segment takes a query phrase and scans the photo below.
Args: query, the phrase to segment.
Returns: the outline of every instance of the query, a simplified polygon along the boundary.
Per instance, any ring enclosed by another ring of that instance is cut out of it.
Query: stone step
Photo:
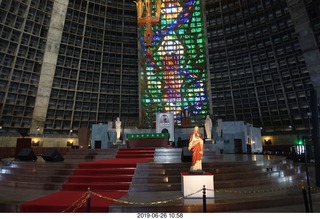
[[[2,176],[0,180],[1,185],[18,187],[19,188],[37,189],[46,190],[54,190],[61,189],[62,185],[73,172],[76,167],[78,167],[79,163],[97,160],[114,159],[114,156],[119,149],[69,149],[63,156],[65,161],[59,162],[46,162],[39,154],[37,161],[26,161],[6,160],[1,167]],[[39,153],[43,151],[38,148],[37,152]]]
[[[285,157],[276,156],[236,155],[218,155],[214,153],[207,153],[207,160],[203,159],[203,169],[214,174],[214,183],[217,196],[214,201],[219,202],[221,193],[223,193],[223,197],[234,199],[242,197],[241,191],[272,190],[276,188],[280,189],[272,193],[276,201],[283,200],[281,196],[291,196],[295,200],[297,195],[301,200],[301,190],[295,186],[295,190],[288,190],[282,191],[281,188],[299,185],[300,181],[306,178],[304,168],[304,164],[286,160]],[[2,174],[0,178],[0,187],[15,190],[20,190],[29,189],[35,191],[43,192],[58,191],[62,189],[62,185],[73,172],[80,162],[99,160],[100,158],[113,159],[119,149],[115,149],[107,150],[98,149],[91,151],[93,149],[71,149],[65,154],[68,154],[63,162],[45,162],[39,158],[36,162],[27,162],[10,160],[3,162],[0,168]],[[190,162],[181,162],[181,149],[175,148],[156,148],[154,162],[138,163],[136,170],[133,172],[131,167],[120,174],[134,174],[129,189],[128,197],[135,198],[144,193],[155,199],[159,198],[158,193],[181,194],[181,171],[188,171],[190,167]],[[255,194],[242,198],[248,202],[254,199],[257,203],[261,202],[271,206],[275,203],[264,201],[272,195],[264,194],[259,194],[259,198],[255,198]],[[140,206],[117,206],[114,211],[124,212],[129,211],[136,211]],[[143,207],[143,212],[163,210],[163,208],[156,206]],[[184,202],[189,200],[184,200],[171,209],[178,212],[184,209]],[[214,210],[215,204],[210,204],[209,208]],[[225,202],[223,198],[220,204],[222,206]],[[94,169],[80,171],[89,171],[93,173]],[[166,160],[166,162],[159,162],[159,160]],[[5,206],[6,209],[10,209],[10,206]],[[236,191],[230,194],[229,191]],[[176,159],[176,163],[171,161]],[[165,199],[171,195],[163,197]],[[289,198],[285,203],[289,203]],[[98,151],[96,154],[91,152]],[[23,200],[20,196],[19,201]],[[175,205],[167,204],[171,206]]]
[[[235,161],[224,162],[222,158],[216,163],[214,158],[207,162],[203,161],[203,169],[213,174],[214,173],[215,187],[220,189],[264,185],[270,185],[293,178],[297,178],[297,180],[303,179],[306,176],[301,171],[300,164],[296,164],[283,158],[279,158],[274,160],[261,160]],[[190,163],[186,162],[182,162],[178,163],[142,163],[138,164],[130,189],[131,192],[142,192],[173,191],[177,191],[181,190],[181,172],[188,171],[190,167]],[[166,150],[159,151],[156,150],[156,156],[162,153],[166,155],[170,154],[170,150]],[[178,150],[173,150],[172,154],[175,155]],[[214,153],[212,155],[217,156]]]
[[[1,181],[13,181],[22,183],[23,182],[29,183],[30,182],[46,182],[61,183],[65,182],[68,178],[69,175],[51,175],[53,174],[44,175],[38,176],[40,175],[31,175],[13,174],[2,174],[1,177],[2,178]]]
[[[0,184],[1,186],[17,188],[22,189],[26,189],[45,190],[51,190],[56,191],[61,190],[62,186],[63,183],[45,182],[39,182],[41,181],[33,182],[27,182],[27,183],[24,181],[2,181],[1,179]]]

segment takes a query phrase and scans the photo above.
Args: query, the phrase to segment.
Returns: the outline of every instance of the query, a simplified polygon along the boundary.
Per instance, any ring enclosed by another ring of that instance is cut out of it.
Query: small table
[[[128,148],[147,147],[168,147],[169,135],[168,133],[145,133],[143,134],[127,134],[128,142]]]

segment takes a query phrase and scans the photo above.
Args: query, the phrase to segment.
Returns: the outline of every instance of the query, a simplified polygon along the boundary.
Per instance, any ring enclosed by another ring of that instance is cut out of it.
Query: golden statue
[[[142,17],[144,6],[144,2],[141,0],[137,1],[139,2],[134,1],[136,4],[137,9],[137,13],[138,19]]]
[[[156,0],[156,16],[152,18],[152,4],[150,0],[144,0],[145,2],[141,1],[143,0],[137,0],[139,1],[134,1],[136,4],[137,9],[137,13],[138,25],[145,25],[146,28],[144,34],[144,41],[146,44],[146,48],[147,48],[146,52],[148,56],[149,56],[153,55],[150,49],[152,43],[153,35],[152,29],[152,25],[159,23],[160,19],[161,5],[161,0]],[[144,5],[146,9],[145,17],[142,17],[144,10]]]

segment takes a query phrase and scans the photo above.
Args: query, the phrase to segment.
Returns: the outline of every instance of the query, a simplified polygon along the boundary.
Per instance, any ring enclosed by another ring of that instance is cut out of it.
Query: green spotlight
[[[298,139],[296,143],[298,144],[296,145],[303,145],[303,140],[302,139]]]

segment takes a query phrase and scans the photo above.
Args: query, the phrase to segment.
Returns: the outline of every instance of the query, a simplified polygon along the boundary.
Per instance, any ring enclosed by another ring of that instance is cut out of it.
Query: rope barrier
[[[83,193],[81,197],[74,202],[73,202],[71,206],[70,206],[64,210],[62,212],[64,213],[70,211],[68,210],[75,206],[77,203],[77,205],[78,206],[74,208],[72,212],[76,212],[74,211],[78,209],[81,207],[82,204],[81,203],[84,203],[85,202],[87,197],[87,193]],[[80,207],[78,203],[78,202],[81,204]]]
[[[83,204],[87,202],[87,212],[90,212],[91,197],[94,196],[118,203],[122,204],[135,205],[139,205],[144,206],[149,205],[159,205],[177,201],[182,199],[191,197],[200,192],[204,193],[203,194],[203,212],[206,212],[206,193],[207,191],[211,191],[221,193],[228,193],[247,194],[266,193],[271,192],[275,192],[283,190],[299,188],[303,189],[304,188],[303,180],[299,185],[295,185],[281,188],[275,188],[263,190],[249,190],[245,191],[235,190],[221,190],[215,189],[217,190],[205,188],[205,185],[200,189],[192,193],[185,196],[180,196],[173,199],[159,201],[149,202],[136,202],[116,199],[105,196],[92,191],[91,191],[89,187],[87,192],[86,192],[70,206],[62,212],[66,212],[73,207],[75,208],[71,212],[76,212]],[[311,187],[312,190],[316,192],[320,192],[320,189]]]

